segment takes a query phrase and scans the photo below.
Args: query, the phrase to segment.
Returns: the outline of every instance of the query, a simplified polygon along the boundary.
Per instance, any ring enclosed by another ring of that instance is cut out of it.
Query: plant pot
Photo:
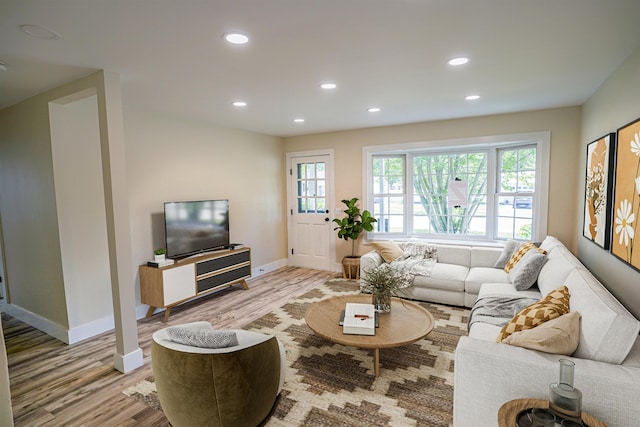
[[[154,255],[154,261],[158,262],[163,261],[166,259],[165,254],[160,254],[162,255]]]
[[[342,259],[342,268],[343,278],[351,280],[356,279],[356,280],[360,278],[360,256],[347,256]]]

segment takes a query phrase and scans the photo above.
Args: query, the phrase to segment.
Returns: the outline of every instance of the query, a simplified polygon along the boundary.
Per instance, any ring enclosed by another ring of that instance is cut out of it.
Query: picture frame
[[[640,271],[640,228],[639,224],[640,204],[640,117],[617,130],[617,147],[615,171],[615,184],[613,203],[613,215],[611,247],[611,254]]]
[[[616,133],[609,133],[587,144],[586,154],[585,189],[583,225],[583,236],[604,249],[609,250],[611,239],[612,203],[613,193],[613,175],[615,167]]]

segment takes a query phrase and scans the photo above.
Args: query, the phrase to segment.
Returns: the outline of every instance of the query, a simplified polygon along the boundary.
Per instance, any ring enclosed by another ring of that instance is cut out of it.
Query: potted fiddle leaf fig
[[[373,231],[373,223],[378,222],[367,209],[362,211],[357,207],[358,198],[353,198],[349,200],[345,199],[341,202],[347,207],[342,211],[347,215],[342,218],[337,218],[332,221],[338,225],[333,229],[338,231],[338,237],[347,241],[351,240],[351,255],[343,258],[343,277],[350,279],[359,277],[359,260],[360,256],[355,254],[355,242],[363,231]],[[352,267],[355,267],[355,275],[354,272]]]

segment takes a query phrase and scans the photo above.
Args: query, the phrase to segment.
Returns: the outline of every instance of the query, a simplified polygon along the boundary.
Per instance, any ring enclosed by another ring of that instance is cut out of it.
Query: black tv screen
[[[229,244],[229,205],[228,200],[208,200],[206,201],[167,202],[164,205],[165,229],[167,257],[171,258],[184,256],[221,248]]]

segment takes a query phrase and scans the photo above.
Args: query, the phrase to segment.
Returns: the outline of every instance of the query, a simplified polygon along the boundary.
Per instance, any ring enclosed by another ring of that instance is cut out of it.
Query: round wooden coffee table
[[[392,312],[379,314],[379,326],[376,330],[374,336],[356,335],[343,334],[343,327],[339,325],[339,317],[347,302],[354,303],[371,303],[372,299],[371,295],[359,294],[352,294],[333,297],[312,304],[305,314],[305,320],[308,326],[318,335],[334,343],[362,348],[373,349],[374,353],[374,369],[375,377],[379,377],[379,349],[397,347],[410,344],[423,338],[429,334],[434,327],[434,319],[430,312],[417,304],[397,298],[392,298]]]

